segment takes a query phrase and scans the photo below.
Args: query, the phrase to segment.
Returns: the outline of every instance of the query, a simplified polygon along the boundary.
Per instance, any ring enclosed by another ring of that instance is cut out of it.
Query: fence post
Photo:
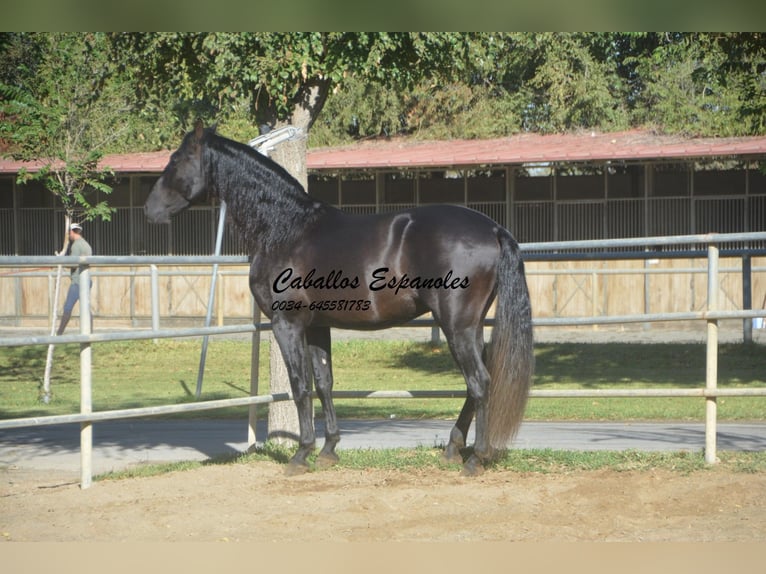
[[[80,370],[81,402],[80,411],[83,415],[92,413],[92,351],[90,342],[85,342],[80,345]],[[81,467],[81,489],[88,489],[92,483],[92,422],[82,422],[80,433]],[[80,333],[84,335],[91,335],[90,284],[90,271],[88,266],[83,266],[79,278],[80,299],[79,303],[80,309]]]
[[[718,319],[707,319],[706,377],[706,391],[715,391],[717,387],[718,347]],[[712,464],[717,462],[716,450],[717,446],[716,441],[717,400],[715,396],[706,396],[705,448],[705,463]],[[710,244],[708,248],[708,275],[707,312],[718,310],[718,287],[719,249],[717,245]]]
[[[152,331],[160,331],[160,280],[156,265],[150,265],[149,270],[151,274],[152,292]],[[154,339],[154,344],[159,343],[159,339]]]
[[[224,305],[225,283],[226,275],[219,271],[218,276],[219,277],[217,285],[216,306],[216,311],[217,317],[216,326],[224,326],[224,315],[225,309]]]
[[[211,323],[215,298],[218,275],[219,264],[217,262],[213,264],[209,296],[204,327],[209,327]],[[209,337],[208,335],[203,335],[195,396],[198,400],[201,396]],[[223,236],[223,231],[225,224],[227,205],[225,201],[221,201],[219,213],[219,219],[214,250],[214,256],[220,256],[221,252]]]
[[[742,256],[742,278],[743,300],[743,310],[752,310],[752,263],[750,255],[746,254]],[[743,319],[743,342],[746,344],[752,343],[752,335],[753,321],[750,317]]]
[[[259,391],[260,348],[261,336],[260,322],[261,320],[261,310],[253,298],[251,298],[253,311],[253,318],[256,329],[252,334],[251,339],[251,363],[250,386],[250,396],[257,396]],[[257,434],[256,430],[257,424],[257,405],[251,404],[248,408],[248,451],[252,451],[257,445]]]

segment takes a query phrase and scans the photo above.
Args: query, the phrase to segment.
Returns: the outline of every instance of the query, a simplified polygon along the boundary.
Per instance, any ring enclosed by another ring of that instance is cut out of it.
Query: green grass
[[[537,364],[534,389],[703,388],[705,373],[705,346],[697,344],[611,344],[541,344],[536,347]],[[157,345],[150,341],[93,344],[93,407],[95,411],[188,402],[194,402],[200,347],[200,340],[161,340]],[[335,342],[333,356],[336,390],[464,390],[463,381],[446,346],[399,341],[356,341]],[[40,401],[46,347],[0,348],[0,419],[72,413],[79,411],[79,345],[57,346],[52,377],[52,401],[47,406]],[[705,417],[702,398],[650,398],[646,399],[531,399],[525,416],[527,420],[655,420],[700,421]],[[211,338],[202,400],[242,397],[249,395],[250,342]],[[456,418],[462,403],[461,399],[417,399],[395,400],[346,399],[336,401],[341,418],[376,418],[394,415],[401,418]],[[766,349],[756,345],[721,345],[719,355],[719,387],[766,387]],[[766,397],[719,398],[719,419],[733,421],[766,421]],[[244,407],[176,416],[243,417],[246,411]],[[268,393],[268,350],[265,341],[261,348],[261,393]]]
[[[685,474],[713,469],[735,472],[750,473],[766,473],[766,452],[720,452],[720,463],[712,467],[706,464],[702,453],[678,452],[601,451],[571,451],[544,449],[523,450],[511,450],[489,467],[488,472],[543,473],[562,473],[584,471],[611,470],[619,472],[632,471],[665,470]],[[441,459],[441,449],[419,447],[412,449],[369,449],[345,450],[340,452],[340,462],[332,468],[314,472],[330,472],[347,469],[367,470],[371,469],[390,470],[441,470],[458,473],[462,467],[458,464],[446,464]],[[121,479],[154,476],[177,471],[184,471],[210,465],[247,464],[268,461],[285,464],[294,451],[268,442],[255,453],[222,457],[203,461],[145,465],[97,476],[95,480]]]

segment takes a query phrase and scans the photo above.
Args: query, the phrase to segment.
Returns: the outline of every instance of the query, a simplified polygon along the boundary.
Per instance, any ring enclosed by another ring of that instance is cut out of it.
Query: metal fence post
[[[159,298],[159,286],[158,269],[157,265],[150,265],[151,299],[152,331],[159,331],[159,317],[160,313]],[[158,344],[158,339],[154,338],[154,343]]]
[[[254,324],[256,328],[251,337],[251,362],[250,385],[250,397],[258,396],[259,390],[260,350],[261,334],[260,324],[261,318],[261,311],[254,299],[251,299],[252,303]],[[257,445],[257,405],[251,404],[248,409],[248,451],[252,451]]]
[[[743,295],[742,306],[743,310],[752,310],[752,263],[750,255],[746,254],[742,256],[742,283]],[[743,320],[743,342],[748,344],[753,342],[753,321],[750,317]]]
[[[706,391],[715,391],[717,387],[718,347],[718,320],[707,318],[707,327],[706,370]],[[705,450],[705,463],[712,464],[717,462],[716,450],[717,446],[716,442],[717,398],[714,394],[706,397]],[[707,312],[716,311],[718,306],[718,289],[719,249],[717,245],[709,244],[708,249],[708,277]]]
[[[211,323],[217,283],[219,264],[214,262],[212,269],[211,282],[204,326],[209,327]],[[205,335],[202,340],[202,344],[195,395],[198,400],[201,396],[209,337]],[[214,250],[214,256],[219,256],[222,248],[223,232],[225,224],[227,205],[225,201],[221,201],[219,215],[219,219]]]
[[[80,410],[81,414],[92,414],[92,354],[91,343],[85,342],[80,345],[80,367],[81,405]],[[92,483],[92,422],[81,422],[80,438],[81,460],[81,489],[88,489]],[[88,266],[83,266],[79,279],[80,299],[79,303],[80,309],[80,335],[91,335],[90,284],[90,271]]]

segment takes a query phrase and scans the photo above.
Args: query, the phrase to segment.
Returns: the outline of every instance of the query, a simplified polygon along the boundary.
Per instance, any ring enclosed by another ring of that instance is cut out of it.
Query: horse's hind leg
[[[449,442],[445,448],[442,457],[445,462],[454,463],[462,463],[463,461],[460,451],[467,445],[468,434],[475,412],[475,407],[474,400],[469,392],[465,401],[455,425],[451,431]],[[482,361],[486,366],[486,349],[483,339],[483,328],[478,328],[476,338],[478,348],[483,348]]]
[[[313,404],[311,394],[311,385],[312,377],[310,361],[304,327],[285,320],[277,315],[272,318],[272,330],[282,353],[290,382],[293,398],[297,408],[299,421],[299,448],[289,462],[286,471],[288,475],[300,474],[309,471],[309,466],[307,457],[314,452],[315,445],[315,434],[312,417]]]
[[[468,434],[475,412],[475,403],[469,391],[455,425],[451,430],[449,442],[445,448],[442,457],[445,462],[454,463],[462,463],[463,461],[460,451],[467,445]],[[476,335],[476,345],[482,349],[482,361],[486,366],[486,346],[484,345],[483,328],[478,328]]]
[[[468,429],[471,428],[471,423],[475,409],[472,398],[469,394],[466,398],[456,422],[449,436],[449,442],[442,453],[442,457],[445,462],[463,462],[463,457],[460,452],[465,446],[468,439]]]
[[[466,380],[468,396],[451,436],[447,454],[452,454],[448,451],[459,446],[461,437],[464,445],[470,420],[470,415],[475,409],[476,421],[476,434],[473,454],[464,463],[463,474],[468,475],[480,474],[483,470],[483,462],[489,459],[491,455],[487,434],[488,422],[489,374],[482,358],[482,347],[475,329],[467,329],[455,332],[444,330],[451,351]],[[453,447],[453,436],[456,440]]]
[[[332,395],[333,381],[331,351],[331,336],[329,327],[312,327],[307,332],[307,337],[314,375],[316,391],[322,405],[325,425],[325,443],[317,458],[317,465],[321,467],[326,466],[331,466],[337,463],[339,459],[335,451],[336,446],[340,439],[340,435]]]

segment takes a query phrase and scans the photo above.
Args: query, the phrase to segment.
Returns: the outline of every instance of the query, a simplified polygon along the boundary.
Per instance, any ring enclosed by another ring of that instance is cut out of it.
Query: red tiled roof
[[[511,137],[483,140],[417,141],[404,139],[364,142],[342,147],[312,149],[308,151],[307,166],[309,170],[334,169],[455,167],[500,164],[523,164],[547,162],[568,162],[700,158],[735,156],[740,157],[766,156],[766,136],[730,138],[685,138],[678,136],[659,136],[645,131],[629,131],[616,133],[588,133],[555,135],[522,134]],[[102,164],[111,167],[115,172],[160,173],[168,162],[171,151],[109,155],[104,157]],[[24,165],[30,170],[38,169],[40,164],[0,159],[0,173],[17,173]]]
[[[421,142],[409,140],[362,143],[344,147],[311,150],[308,159],[308,169],[407,167],[451,167],[496,164],[525,164],[547,162],[578,162],[620,160],[634,160],[736,156],[742,157],[766,155],[766,136],[733,138],[684,138],[676,136],[658,136],[647,132],[630,131],[628,132],[551,135],[525,134],[490,140],[457,140],[433,142]]]
[[[100,165],[111,167],[115,173],[125,173],[129,172],[138,173],[159,173],[163,171],[168,162],[172,151],[162,150],[164,151],[105,155]],[[37,171],[44,164],[38,161],[24,162],[0,158],[0,174],[18,173],[23,166],[29,171]]]

